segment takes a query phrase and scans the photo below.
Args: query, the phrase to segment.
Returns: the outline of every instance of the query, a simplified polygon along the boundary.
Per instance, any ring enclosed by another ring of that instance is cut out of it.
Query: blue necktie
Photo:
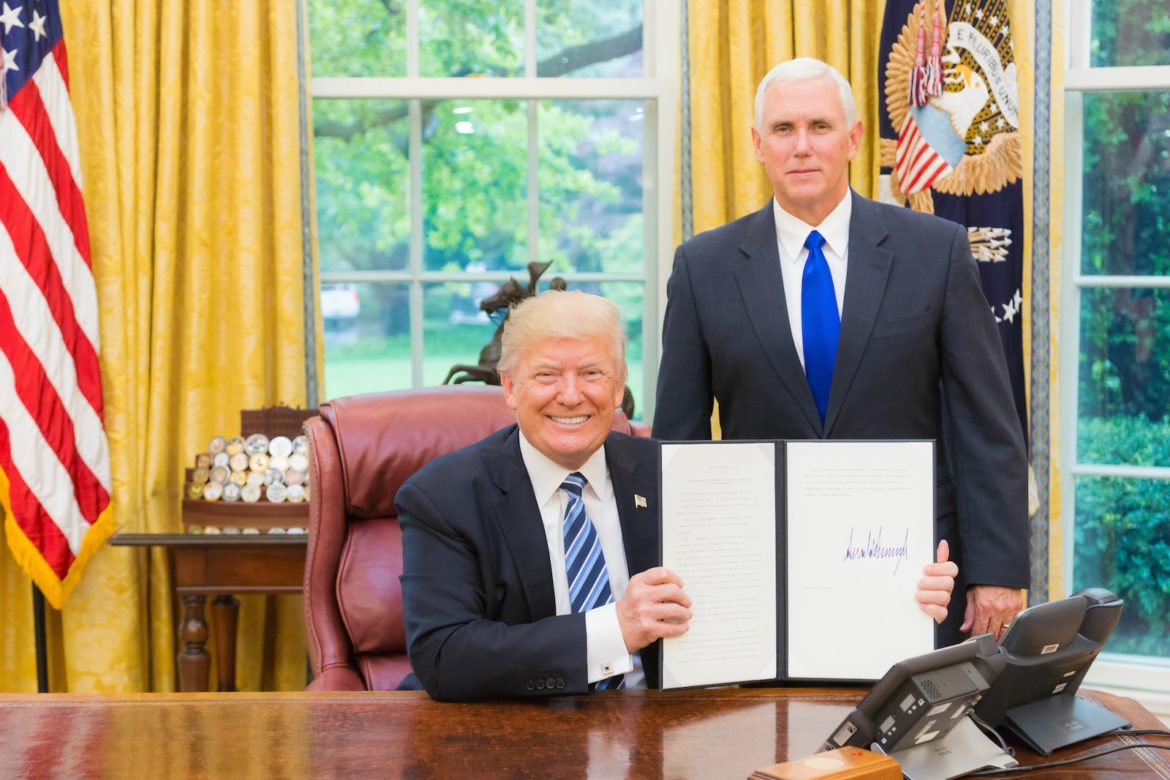
[[[836,356],[840,327],[840,321],[831,273],[822,249],[825,239],[818,231],[812,230],[804,243],[809,251],[803,270],[801,307],[804,360],[807,379],[822,422],[825,418]]]
[[[560,487],[567,497],[563,530],[565,557],[570,600],[573,612],[579,613],[613,602],[607,567],[600,542],[593,524],[586,513],[582,493],[586,480],[580,473],[575,472],[568,475]],[[600,689],[621,687],[624,675],[617,675],[598,682],[596,687]]]

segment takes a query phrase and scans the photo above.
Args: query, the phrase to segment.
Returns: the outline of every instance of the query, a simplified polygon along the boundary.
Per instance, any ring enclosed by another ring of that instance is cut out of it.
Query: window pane
[[[408,284],[338,284],[322,283],[321,309],[324,326],[325,350],[325,386],[322,398],[334,398],[354,394],[408,388],[411,384],[411,350],[409,328],[409,305]]]
[[[1170,63],[1170,9],[1163,0],[1111,0],[1104,2],[1092,2],[1092,62],[1093,67],[1159,65]]]
[[[1154,423],[1166,423],[1168,411],[1167,401],[1170,397],[1170,289],[1084,289],[1081,294],[1081,334],[1079,376],[1079,425],[1078,458],[1079,462],[1120,463],[1170,466],[1170,460],[1150,461],[1131,436]]]
[[[420,75],[426,77],[469,76],[523,76],[524,26],[524,3],[513,0],[498,3],[479,0],[429,0],[418,4]]]
[[[450,282],[424,285],[424,353],[423,386],[441,385],[455,366],[464,366],[463,370],[455,371],[452,379],[467,377],[470,383],[483,383],[477,373],[480,353],[493,339],[497,327],[479,307],[480,302],[496,293],[500,285],[494,282]]]
[[[405,22],[405,4],[383,0],[308,0],[308,16],[310,32],[311,70],[313,76],[369,76],[400,77],[406,75]]]
[[[537,48],[537,71],[539,76],[610,77],[640,77],[644,74],[642,43],[643,0],[538,0],[536,40]]]
[[[316,99],[313,106],[317,215],[321,272],[360,270],[403,270],[408,262],[410,225],[407,199],[408,175],[408,126],[406,102],[394,100],[338,100]]]
[[[1083,261],[1082,269],[1085,274],[1127,275],[1136,274],[1170,274],[1170,92],[1147,92],[1088,93],[1084,95]]]
[[[527,206],[527,118],[525,102],[512,100],[494,101],[444,100],[423,104],[424,269],[436,271],[522,270],[526,264]]]
[[[644,255],[643,164],[645,101],[541,101],[539,112],[540,259],[553,261],[552,272],[642,272]]]
[[[1120,623],[1106,647],[1112,652],[1170,657],[1170,594],[1165,587],[1170,578],[1170,481],[1085,477],[1076,480],[1076,518],[1073,588],[1105,587],[1121,596],[1126,601]],[[1167,432],[1162,430],[1163,443]]]

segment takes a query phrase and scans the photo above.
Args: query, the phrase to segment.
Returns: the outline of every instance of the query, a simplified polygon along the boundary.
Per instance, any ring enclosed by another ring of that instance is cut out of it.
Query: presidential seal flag
[[[882,199],[941,216],[966,226],[973,254],[978,262],[983,289],[996,320],[1007,359],[1017,411],[1026,437],[1027,429],[1022,339],[1023,223],[1022,167],[1016,63],[1007,0],[887,0],[879,58],[879,78],[884,94],[879,117]]]
[[[83,201],[76,129],[69,96],[66,51],[56,0],[3,0],[0,4],[0,208],[0,497],[8,542],[14,556],[54,607],[60,608],[81,575],[85,562],[113,531],[109,450],[103,424],[102,392],[98,356],[98,305]]]

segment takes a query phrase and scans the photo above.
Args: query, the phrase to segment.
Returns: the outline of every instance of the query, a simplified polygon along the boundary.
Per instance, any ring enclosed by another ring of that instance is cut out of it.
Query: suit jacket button
[[[556,678],[556,687],[559,689],[564,689],[566,685],[564,678]]]
[[[528,680],[526,684],[526,686],[527,690],[531,691],[535,689],[535,684],[533,680]]]
[[[550,677],[545,680],[547,689],[554,689],[556,686],[556,678]]]
[[[535,681],[536,689],[539,690],[543,690],[545,687],[545,679],[538,679]]]

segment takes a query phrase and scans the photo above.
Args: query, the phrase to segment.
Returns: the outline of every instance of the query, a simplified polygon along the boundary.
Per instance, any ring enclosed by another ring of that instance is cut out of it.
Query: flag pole
[[[37,687],[38,693],[48,693],[47,653],[45,619],[45,604],[44,597],[37,585],[32,583],[34,627],[37,677]]]

